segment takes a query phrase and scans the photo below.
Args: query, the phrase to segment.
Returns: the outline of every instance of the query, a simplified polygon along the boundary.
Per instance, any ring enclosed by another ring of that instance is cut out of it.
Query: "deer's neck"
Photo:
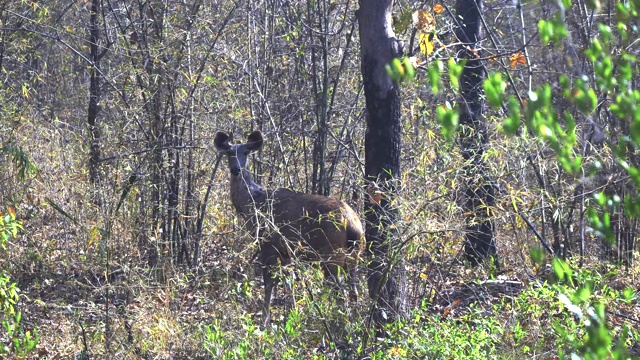
[[[267,198],[267,193],[265,189],[254,182],[252,174],[247,169],[242,169],[239,175],[230,174],[230,179],[232,203],[237,211],[245,217],[250,217],[254,215],[257,208],[260,208]]]

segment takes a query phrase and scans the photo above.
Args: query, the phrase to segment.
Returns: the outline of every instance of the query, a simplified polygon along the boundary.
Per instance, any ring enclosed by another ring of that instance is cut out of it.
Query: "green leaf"
[[[549,22],[544,19],[540,19],[538,23],[538,30],[542,44],[546,44],[550,42],[551,37],[553,33],[553,28],[550,24]]]
[[[506,82],[502,78],[501,73],[493,73],[488,76],[483,83],[484,88],[488,103],[494,108],[497,109],[501,107],[504,101],[504,93],[507,86]]]
[[[390,79],[395,83],[396,81],[397,83],[399,79],[397,74],[394,71],[391,65],[389,64],[385,64],[385,70]]]
[[[448,108],[444,106],[439,106],[437,109],[437,117],[441,125],[441,130],[444,136],[448,141],[452,140],[456,130],[458,126],[459,116],[457,112],[452,109]]]
[[[622,293],[622,297],[623,301],[628,302],[630,302],[636,299],[636,297],[635,290],[631,288],[625,288]]]
[[[575,304],[583,304],[587,302],[591,296],[592,293],[590,288],[588,287],[581,287],[575,291],[572,297],[572,302]]]
[[[560,282],[564,281],[566,275],[564,270],[563,261],[557,258],[552,259],[552,265],[554,273]]]
[[[541,19],[538,23],[538,29],[540,36],[541,41],[543,44],[547,44],[550,42],[557,45],[565,38],[568,36],[568,31],[559,13],[557,13],[553,18],[549,20]]]
[[[404,56],[402,62],[403,65],[406,73],[406,79],[411,82],[414,78],[415,74],[415,70],[412,62],[410,58],[406,56]]]
[[[608,44],[611,40],[613,35],[611,27],[607,25],[602,23],[598,23],[598,31],[603,42]]]
[[[449,76],[452,88],[456,91],[459,89],[459,79],[462,74],[464,67],[466,63],[466,60],[461,60],[458,62],[455,61],[453,57],[448,59]]]
[[[554,258],[552,261],[552,266],[555,274],[557,278],[560,283],[566,283],[572,286],[574,285],[573,280],[573,271],[566,261],[558,258]]]
[[[587,50],[585,50],[585,54],[589,60],[589,61],[594,62],[600,57],[603,55],[603,51],[602,46],[599,39],[598,38],[594,38],[592,39],[591,40],[591,44]]]
[[[503,129],[507,134],[512,135],[516,135],[520,126],[520,117],[521,119],[520,105],[516,98],[511,94],[508,99],[507,108],[508,106],[508,117],[504,120],[503,125]]]
[[[530,256],[534,264],[540,265],[544,262],[545,253],[543,249],[539,247],[533,247],[531,248],[530,249]]]
[[[442,61],[438,59],[429,66],[427,72],[431,89],[434,94],[438,94],[442,85],[441,79],[444,68]]]
[[[393,59],[390,64],[385,64],[385,70],[387,74],[394,83],[400,83],[407,79],[412,80],[414,76],[414,69],[409,58],[406,57],[401,60],[398,58]]]

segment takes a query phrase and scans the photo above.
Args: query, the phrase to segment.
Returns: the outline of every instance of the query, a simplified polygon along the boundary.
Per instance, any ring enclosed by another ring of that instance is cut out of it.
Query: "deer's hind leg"
[[[264,264],[262,265],[263,269],[264,296],[263,307],[263,322],[265,328],[269,326],[271,321],[270,305],[273,292],[275,286],[277,282],[277,279],[273,277],[271,267]]]
[[[343,295],[345,300],[353,301],[357,300],[355,268],[350,270],[348,276],[344,267],[333,261],[326,261],[322,263],[322,268],[324,272],[325,280],[325,284],[330,286],[329,288],[336,290]],[[348,291],[346,291],[341,280],[340,277],[348,277],[349,287]]]
[[[263,314],[263,321],[265,329],[270,325],[271,319],[270,305],[274,290],[279,280],[278,278],[274,276],[272,269],[277,264],[279,256],[277,250],[272,245],[263,243],[261,246],[261,261],[263,276],[264,291]]]
[[[354,303],[357,302],[358,295],[357,286],[357,274],[358,270],[356,266],[352,266],[350,270],[349,271],[349,276],[348,274],[350,287],[349,290],[349,300]]]

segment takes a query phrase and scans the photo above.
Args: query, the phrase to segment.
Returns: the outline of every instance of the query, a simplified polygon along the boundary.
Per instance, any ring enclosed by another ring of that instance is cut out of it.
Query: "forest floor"
[[[526,358],[555,359],[563,347],[562,328],[583,335],[585,327],[558,301],[559,287],[552,285],[553,272],[542,268],[538,275],[517,274],[508,270],[492,275],[486,270],[477,271],[460,265],[437,266],[408,261],[410,319],[403,325],[389,330],[390,339],[370,339],[366,327],[371,303],[365,294],[355,303],[346,304],[323,288],[314,267],[303,271],[304,282],[297,275],[289,279],[293,286],[285,290],[280,285],[273,308],[275,328],[265,331],[260,329],[262,288],[251,248],[243,249],[228,236],[229,243],[208,247],[203,257],[206,261],[197,275],[168,263],[153,270],[130,265],[141,263],[133,254],[116,253],[101,256],[97,247],[87,254],[71,253],[54,240],[44,241],[24,247],[13,263],[15,277],[22,294],[20,307],[26,328],[37,328],[40,342],[29,358],[66,359],[103,359],[314,358],[337,358],[345,356],[345,345],[349,358],[409,358],[422,357],[432,353],[433,358]],[[637,297],[631,302],[620,301],[620,294],[626,289],[640,289],[637,267],[629,269],[601,265],[598,270],[585,267],[576,277],[576,285],[561,288],[576,288],[578,283],[590,281],[595,301],[606,303],[608,326],[617,337],[624,326],[634,329],[640,328],[640,310]],[[626,344],[631,354],[640,354],[638,331],[634,330]],[[459,343],[445,344],[456,331],[465,334]],[[425,350],[420,343],[438,340],[445,343]],[[367,293],[361,280],[361,294]]]

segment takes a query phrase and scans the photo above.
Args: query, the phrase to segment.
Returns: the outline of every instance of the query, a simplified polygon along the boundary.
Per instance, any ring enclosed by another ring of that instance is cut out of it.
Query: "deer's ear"
[[[260,131],[256,130],[251,133],[247,138],[247,148],[252,151],[257,151],[261,149],[263,145],[263,137]]]
[[[224,132],[217,132],[216,137],[215,135],[214,143],[218,151],[227,151],[232,147],[229,143],[230,139],[230,136]]]

